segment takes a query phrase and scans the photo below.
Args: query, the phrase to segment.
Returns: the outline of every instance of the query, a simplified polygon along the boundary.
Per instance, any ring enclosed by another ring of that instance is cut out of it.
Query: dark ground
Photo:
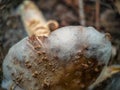
[[[10,47],[16,43],[17,42],[18,42],[27,35],[24,29],[23,25],[19,16],[20,15],[15,14],[17,6],[24,0],[0,0],[0,67],[1,65],[0,72],[0,82],[2,79],[2,62]],[[42,11],[46,19],[54,19],[58,21],[61,27],[69,25],[80,25],[79,13],[77,0],[33,0]],[[100,0],[100,22],[100,27],[99,31],[104,32],[108,32],[111,34],[112,38],[113,50],[114,48],[113,56],[110,62],[110,64],[120,64],[120,24],[120,13],[118,12],[119,10],[115,5],[115,4],[117,0]],[[84,2],[85,18],[86,22],[86,26],[95,26],[95,22],[96,20],[95,15],[96,11],[95,1],[97,0],[83,0]],[[97,26],[96,28],[98,28]]]

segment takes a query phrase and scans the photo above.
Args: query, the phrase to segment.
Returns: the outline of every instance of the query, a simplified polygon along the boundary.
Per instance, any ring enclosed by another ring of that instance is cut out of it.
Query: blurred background
[[[110,33],[111,37],[112,45],[113,45],[112,56],[109,65],[116,64],[120,64],[120,0],[32,0],[38,7],[42,12],[46,19],[48,20],[52,19],[57,20],[60,25],[60,27],[71,25],[75,25],[92,26],[94,27],[101,32]],[[3,60],[7,53],[10,47],[21,40],[22,39],[27,36],[27,33],[25,32],[23,24],[19,15],[17,12],[17,10],[18,6],[25,0],[0,0],[0,83],[2,79],[2,64]],[[116,75],[112,76],[114,77],[120,77],[120,74]]]

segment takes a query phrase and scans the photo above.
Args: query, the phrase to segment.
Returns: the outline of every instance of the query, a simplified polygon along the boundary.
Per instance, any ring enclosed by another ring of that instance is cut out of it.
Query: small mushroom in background
[[[2,82],[2,87],[8,90],[86,90],[90,85],[90,89],[103,80],[105,75],[104,74],[105,70],[108,70],[104,68],[106,68],[110,59],[111,53],[111,49],[112,49],[110,40],[109,39],[106,34],[101,33],[92,27],[74,26],[68,26],[61,28],[57,29],[59,24],[55,21],[49,21],[47,22],[44,18],[42,14],[37,8],[31,1],[24,1],[19,10],[20,12],[21,17],[25,26],[25,28],[29,36],[20,41],[12,47],[10,49],[4,60],[3,65],[3,72],[4,78]]]

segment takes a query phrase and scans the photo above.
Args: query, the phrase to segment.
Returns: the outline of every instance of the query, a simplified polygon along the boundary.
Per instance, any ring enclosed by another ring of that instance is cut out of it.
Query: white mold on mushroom
[[[109,40],[105,34],[99,32],[92,27],[72,26],[68,26],[66,27],[60,28],[50,33],[51,34],[47,37],[41,36],[35,36],[27,37],[22,40],[12,47],[11,48],[8,53],[4,60],[3,65],[3,69],[4,79],[1,86],[8,90],[75,90],[83,90],[87,89],[88,86],[94,82],[99,75],[103,67],[108,64],[111,54],[111,44]]]
[[[70,27],[64,27],[57,30],[51,33],[51,34],[48,39],[48,42],[51,44],[46,44],[50,46],[46,46],[51,48],[49,49],[53,49],[53,53],[56,53],[58,49],[59,52],[58,51],[58,56],[62,58],[64,57],[68,57],[66,58],[69,59],[71,54],[72,55],[75,54],[75,53],[84,51],[84,56],[89,57],[87,58],[91,57],[95,57],[100,60],[102,61],[100,62],[107,63],[110,58],[111,52],[111,45],[105,34],[100,33],[97,31],[92,27],[73,26],[68,26]],[[55,49],[53,48],[57,48],[57,49]],[[56,47],[60,47],[58,48]]]

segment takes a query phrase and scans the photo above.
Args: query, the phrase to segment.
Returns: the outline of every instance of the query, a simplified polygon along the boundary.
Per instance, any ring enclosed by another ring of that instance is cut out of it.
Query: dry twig
[[[96,10],[96,24],[95,25],[98,30],[100,29],[100,22],[99,24],[100,20],[100,16],[99,18],[100,12],[100,1],[98,0],[96,0],[96,6],[95,4]]]
[[[86,24],[85,19],[84,8],[84,4],[83,0],[79,0],[79,11],[80,23],[81,25],[85,26],[85,22]]]

